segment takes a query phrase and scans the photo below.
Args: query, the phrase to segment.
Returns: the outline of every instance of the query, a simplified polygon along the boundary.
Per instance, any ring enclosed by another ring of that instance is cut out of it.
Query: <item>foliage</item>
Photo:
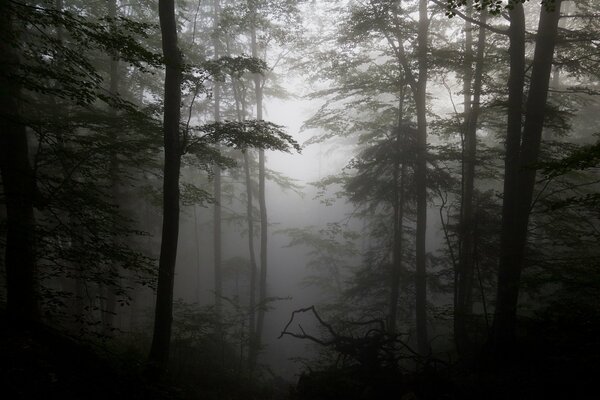
[[[475,9],[479,11],[487,9],[491,13],[494,15],[499,15],[505,10],[509,10],[514,8],[515,4],[524,3],[529,0],[507,0],[506,3],[502,0],[472,0],[472,4],[474,5]],[[446,0],[446,6],[447,8],[446,13],[448,17],[454,17],[456,9],[466,6],[469,2],[469,0]],[[541,3],[548,11],[553,11],[555,8],[555,0],[542,0]]]
[[[277,232],[288,236],[290,240],[286,247],[299,246],[307,248],[307,259],[306,267],[312,272],[304,280],[304,285],[317,286],[326,297],[326,301],[331,304],[340,301],[348,275],[358,254],[356,242],[359,238],[359,234],[348,229],[339,223],[329,223],[324,227],[309,226],[302,228],[290,228],[281,230]]]
[[[108,102],[115,106],[126,107],[127,103],[106,93],[102,85],[103,79],[89,58],[89,52],[99,50],[123,60],[140,69],[145,70],[151,67],[158,67],[162,64],[161,56],[139,44],[146,38],[155,33],[156,25],[139,22],[123,17],[115,19],[103,18],[96,20],[78,15],[68,10],[57,10],[48,6],[23,3],[10,0],[3,3],[3,12],[10,13],[18,22],[18,27],[27,28],[25,32],[16,32],[14,37],[1,39],[13,44],[20,56],[19,68],[11,73],[7,78],[18,80],[24,89],[32,92],[72,101],[78,105],[88,105],[100,100]],[[27,40],[19,40],[19,35],[25,35]]]
[[[572,171],[583,170],[595,168],[598,168],[600,163],[600,142],[596,142],[595,144],[583,146],[578,148],[574,148],[569,154],[561,159],[547,162],[541,165],[544,175],[549,178],[560,176]]]
[[[267,121],[251,120],[247,120],[242,122],[230,121],[209,123],[193,129],[193,131],[196,135],[189,139],[187,151],[192,152],[199,146],[203,146],[209,144],[221,144],[228,147],[233,147],[244,150],[250,147],[283,151],[290,152],[290,147],[300,151],[300,147],[292,137],[284,132],[281,126]]]
[[[247,309],[238,305],[234,302],[226,302],[231,306],[224,316],[217,316],[214,307],[187,303],[180,299],[174,302],[173,341],[169,375],[174,382],[186,388],[190,397],[199,396],[210,399],[220,399],[226,396],[231,399],[264,398],[271,398],[273,389],[267,385],[268,378],[250,380],[244,368],[245,364],[239,349],[248,346],[249,339],[245,333],[244,325],[248,320]]]

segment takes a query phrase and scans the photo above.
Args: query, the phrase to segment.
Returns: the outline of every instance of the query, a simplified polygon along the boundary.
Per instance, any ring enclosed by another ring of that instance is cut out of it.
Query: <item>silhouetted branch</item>
[[[285,335],[300,339],[306,339],[326,347],[331,347],[341,355],[351,357],[359,363],[370,368],[386,365],[396,365],[401,358],[411,358],[418,361],[423,358],[405,342],[400,338],[403,334],[389,334],[385,328],[385,321],[381,319],[376,319],[365,321],[349,321],[345,324],[357,326],[366,326],[376,324],[377,326],[366,331],[362,336],[356,337],[339,334],[332,325],[323,320],[314,306],[293,311],[289,320],[278,338],[282,338]],[[288,330],[298,314],[311,312],[320,325],[326,328],[332,338],[328,340],[324,340],[307,333],[302,326],[298,324],[299,333]],[[401,354],[399,348],[406,350],[410,355]]]

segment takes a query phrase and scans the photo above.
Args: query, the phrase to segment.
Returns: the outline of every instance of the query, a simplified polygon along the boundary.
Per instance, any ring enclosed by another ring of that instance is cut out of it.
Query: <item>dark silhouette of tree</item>
[[[525,19],[522,4],[516,4],[509,12],[511,20],[509,29],[510,47],[510,65],[508,119],[506,147],[504,193],[502,220],[498,287],[492,337],[494,351],[498,357],[503,356],[511,347],[515,339],[516,319],[520,277],[523,266],[527,237],[528,224],[534,190],[536,173],[535,165],[538,161],[553,58],[557,35],[561,0],[556,0],[554,11],[541,8],[529,89],[525,106],[525,120],[522,126],[522,121],[525,68]]]
[[[29,146],[25,124],[19,118],[20,111],[21,85],[14,77],[19,66],[19,57],[12,45],[20,36],[14,26],[16,22],[8,0],[0,2],[0,51],[3,55],[2,69],[0,73],[0,109],[2,113],[0,123],[0,169],[6,202],[7,223],[5,263],[6,267],[7,297],[7,310],[9,315],[17,320],[33,322],[38,319],[38,300],[36,292],[36,262],[34,207],[36,184],[29,156]]]
[[[481,98],[485,51],[487,32],[484,27],[479,27],[477,43],[477,53],[473,56],[473,25],[468,19],[465,23],[465,47],[463,87],[464,94],[464,120],[463,124],[464,134],[461,159],[462,169],[461,198],[459,228],[459,247],[458,262],[455,281],[456,289],[456,295],[454,308],[454,332],[457,349],[461,354],[470,351],[470,343],[468,329],[469,320],[472,313],[473,299],[472,301],[475,271],[475,216],[474,202],[475,180],[475,171],[477,155],[477,134],[478,122],[481,106]],[[487,21],[487,10],[482,10],[479,21],[484,26]]]
[[[219,319],[222,311],[222,175],[221,167],[217,164],[214,168],[213,195],[214,195],[213,218],[213,241],[214,263],[214,281],[215,305],[217,316]],[[220,39],[217,33],[221,9],[220,4],[220,0],[213,0],[213,39],[214,57],[216,61],[221,56],[221,46]],[[214,118],[216,122],[221,122],[221,83],[215,79],[213,90],[214,104]]]
[[[159,16],[162,39],[162,46],[166,67],[164,90],[164,109],[163,124],[164,146],[163,211],[163,220],[156,303],[153,338],[149,358],[151,368],[156,368],[159,373],[165,368],[168,360],[172,317],[174,279],[179,227],[179,180],[181,157],[180,132],[179,133],[180,117],[182,70],[181,57],[177,43],[177,29],[173,0],[159,0]]]

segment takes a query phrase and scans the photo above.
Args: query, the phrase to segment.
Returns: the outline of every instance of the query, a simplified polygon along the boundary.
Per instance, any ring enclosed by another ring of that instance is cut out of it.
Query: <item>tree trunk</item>
[[[536,172],[535,167],[540,150],[542,130],[558,27],[561,1],[555,0],[556,11],[541,9],[529,90],[525,111],[526,112],[524,130],[521,138],[521,118],[524,71],[524,38],[525,26],[522,6],[518,3],[511,12],[510,39],[511,68],[509,86],[509,125],[507,141],[507,152],[505,168],[505,184],[497,299],[493,328],[492,347],[496,357],[502,357],[509,353],[515,340],[516,318],[520,279],[526,249],[528,221],[535,183]],[[517,122],[517,110],[519,118]]]
[[[105,285],[104,288],[105,305],[103,310],[101,310],[103,317],[103,334],[107,336],[111,336],[114,325],[114,318],[116,314],[116,294],[113,285]],[[111,183],[113,204],[118,205],[119,201],[118,172],[117,141],[118,139],[115,131],[116,127],[114,125],[111,135],[111,146],[110,163],[109,167]],[[119,62],[117,58],[111,57],[110,63],[109,80],[109,91],[112,96],[118,96],[119,79],[118,70]],[[109,17],[115,19],[117,15],[117,0],[112,0],[108,2],[108,9]],[[111,278],[115,279],[118,275],[117,267],[111,264],[110,269]],[[113,107],[110,114],[113,118],[113,126],[116,121],[117,113]],[[113,241],[117,239],[113,237]]]
[[[472,296],[475,260],[474,252],[475,246],[475,228],[473,199],[477,145],[477,125],[480,109],[485,44],[487,33],[485,28],[479,28],[474,77],[471,72],[473,60],[472,53],[472,24],[466,20],[465,29],[467,34],[465,42],[465,65],[466,73],[464,79],[464,138],[462,160],[462,179],[461,210],[459,225],[459,258],[455,285],[457,285],[454,314],[454,334],[457,351],[461,356],[470,351],[471,341],[469,337],[468,326],[472,316]],[[486,12],[482,11],[480,18],[480,23],[485,24],[487,20]]]
[[[9,317],[22,322],[33,322],[39,319],[38,301],[36,291],[35,223],[34,214],[35,178],[29,159],[29,147],[26,128],[19,118],[20,87],[18,81],[9,77],[12,71],[18,68],[19,59],[11,44],[14,34],[12,16],[6,1],[1,1],[0,6],[0,52],[3,56],[2,69],[0,76],[0,170],[6,205],[7,224],[5,264],[6,268],[7,310]]]
[[[246,191],[247,198],[246,207],[246,215],[248,230],[248,244],[250,260],[250,291],[248,311],[248,336],[249,340],[248,353],[248,363],[249,371],[252,371],[253,367],[252,361],[255,356],[253,353],[256,334],[256,298],[257,276],[257,268],[254,244],[254,228],[253,207],[252,184],[250,166],[250,157],[247,150],[243,150]],[[239,122],[245,121],[246,109],[245,92],[242,92],[237,85],[234,78],[233,87],[237,117]],[[243,342],[240,347],[243,348]]]
[[[518,241],[516,240],[517,224],[516,210],[519,168],[519,157],[521,136],[522,106],[524,91],[525,52],[525,17],[522,4],[518,3],[509,12],[510,18],[509,35],[510,45],[509,49],[510,63],[510,68],[508,84],[509,93],[508,102],[508,115],[505,162],[504,193],[502,211],[501,242],[498,281],[498,290],[492,338],[492,346],[499,346],[502,342],[507,343],[514,333],[514,313],[504,299],[507,289],[506,285],[514,284],[514,276],[508,276],[521,267],[512,265],[522,258],[517,254],[519,250]],[[517,289],[513,288],[508,291]]]
[[[222,302],[222,229],[221,205],[222,199],[221,176],[221,170],[219,165],[215,165],[214,172],[214,200],[213,213],[214,225],[213,238],[214,270],[215,308],[218,324],[221,324]],[[215,32],[213,32],[213,45],[215,53],[214,58],[218,59],[220,55],[220,46],[216,31],[218,27],[218,23],[220,14],[220,0],[214,0],[214,17],[213,28]],[[215,81],[213,90],[214,106],[214,116],[215,122],[221,122],[220,103],[220,83]]]
[[[165,368],[168,360],[171,332],[174,277],[178,241],[179,219],[179,181],[181,154],[179,130],[180,119],[181,87],[182,76],[181,71],[181,58],[177,43],[177,35],[174,4],[174,0],[159,0],[159,18],[162,37],[162,47],[166,65],[163,126],[165,159],[164,164],[163,197],[163,221],[155,315],[153,339],[149,359],[152,368],[156,368],[159,375]]]
[[[392,267],[390,283],[390,300],[388,320],[388,332],[392,335],[396,333],[396,324],[399,294],[400,276],[402,270],[403,240],[404,204],[405,203],[404,190],[404,186],[406,171],[406,161],[402,159],[401,153],[402,153],[403,136],[407,136],[404,130],[403,114],[404,100],[404,86],[400,93],[398,125],[396,132],[396,145],[394,162],[393,183],[394,184],[393,195],[394,226],[392,256]]]
[[[255,366],[259,350],[261,346],[265,312],[265,303],[267,295],[266,284],[267,286],[267,257],[268,225],[266,204],[265,181],[265,154],[263,149],[259,149],[259,166],[258,177],[259,181],[258,192],[258,196],[260,216],[260,262],[258,310],[255,341],[251,347],[251,352],[252,356],[250,360],[251,368]],[[256,105],[256,119],[260,121],[263,119],[263,105],[262,74],[254,74],[254,81]],[[251,32],[252,57],[259,59],[256,26],[256,22],[254,21]],[[256,10],[253,10],[254,14],[254,18],[256,18]]]
[[[244,150],[244,167],[246,182],[247,204],[248,243],[250,258],[250,288],[249,311],[249,349],[248,360],[250,372],[253,367],[253,361],[256,357],[254,344],[256,341],[256,300],[257,272],[256,259],[254,245],[254,229],[251,178],[248,153]]]
[[[417,117],[417,159],[415,169],[415,176],[417,204],[416,241],[416,314],[417,346],[420,354],[426,356],[429,352],[429,345],[427,327],[427,287],[426,264],[426,238],[427,216],[427,181],[426,177],[427,163],[427,139],[426,94],[428,66],[428,32],[429,24],[427,12],[427,0],[420,0],[419,4],[418,45],[417,53],[418,65],[418,79],[415,94],[415,102]]]

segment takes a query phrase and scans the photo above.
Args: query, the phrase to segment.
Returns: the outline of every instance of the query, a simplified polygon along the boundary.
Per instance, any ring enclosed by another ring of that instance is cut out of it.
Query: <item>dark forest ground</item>
[[[100,357],[91,347],[64,336],[46,326],[31,326],[26,328],[11,326],[5,317],[0,316],[0,399],[88,399],[169,400],[183,398],[182,392],[169,385],[160,385],[146,380],[138,369],[119,366],[111,359]]]
[[[4,315],[0,315],[0,399],[128,399],[168,400],[181,399],[280,399],[287,398],[296,400],[431,399],[600,399],[600,355],[599,351],[600,331],[592,330],[582,332],[582,326],[564,325],[542,325],[531,328],[535,335],[524,339],[512,365],[501,373],[492,373],[476,368],[467,370],[454,366],[408,374],[393,375],[386,381],[381,375],[375,379],[364,379],[360,371],[336,370],[306,374],[297,388],[269,388],[261,394],[255,391],[243,394],[239,388],[231,387],[217,396],[197,388],[193,381],[175,384],[173,379],[160,383],[146,379],[142,373],[143,363],[123,362],[111,356],[99,356],[97,350],[65,336],[46,326],[24,327],[11,326]]]

